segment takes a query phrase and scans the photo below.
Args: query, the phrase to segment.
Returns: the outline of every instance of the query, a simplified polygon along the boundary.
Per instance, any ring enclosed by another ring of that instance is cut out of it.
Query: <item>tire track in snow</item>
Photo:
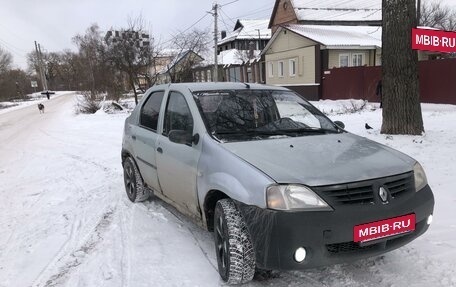
[[[77,201],[76,206],[72,207],[73,212],[69,213],[73,219],[72,222],[72,227],[67,239],[62,244],[62,245],[52,258],[40,272],[31,286],[43,286],[44,277],[50,278],[47,274],[59,268],[59,264],[67,257],[71,255],[77,247],[82,245],[89,240],[99,224],[101,220],[109,210],[113,208],[107,207],[102,211],[97,214],[93,214],[88,221],[86,211],[92,209],[92,205],[87,205],[87,202],[91,202],[93,199],[93,190],[101,190],[107,185],[102,185],[87,189],[82,186],[75,180],[64,178],[63,180],[69,184],[67,185],[76,187],[75,191],[80,195],[75,197],[76,201]],[[68,221],[68,214],[63,215]],[[82,235],[87,234],[86,237]],[[79,218],[75,220],[74,218]]]
[[[75,250],[68,254],[65,254],[59,258],[53,263],[62,262],[66,262],[59,267],[57,272],[49,276],[44,280],[39,280],[38,283],[32,284],[35,286],[41,286],[48,287],[64,285],[64,283],[69,276],[73,271],[76,268],[83,263],[86,258],[95,250],[97,246],[103,239],[103,235],[109,228],[111,226],[112,220],[116,212],[117,206],[106,209],[91,233],[87,235],[87,240]],[[44,281],[46,283],[40,283]]]
[[[42,269],[34,281],[31,285],[34,286],[38,286],[42,285],[39,282],[43,281],[42,277],[46,275],[44,274],[49,270],[55,267],[58,263],[60,261],[67,255],[67,250],[72,243],[76,240],[76,231],[79,229],[80,225],[80,220],[73,220],[72,225],[71,231],[67,239],[63,242],[61,246],[57,252],[44,268]]]
[[[214,262],[215,258],[211,258],[208,253],[203,246],[202,241],[197,237],[196,232],[209,232],[197,226],[191,221],[183,215],[182,215],[172,206],[159,199],[156,197],[152,197],[153,202],[156,202],[163,210],[176,219],[181,227],[184,226],[188,231],[196,244],[205,258],[215,271],[218,272],[218,268]],[[137,208],[144,210],[148,215],[154,218],[157,216],[156,211],[151,211],[147,206],[147,201],[142,204],[136,204]],[[162,215],[165,220],[167,216]],[[213,249],[215,250],[215,246]],[[198,228],[199,230],[195,229]],[[153,212],[153,214],[150,213]]]
[[[131,262],[130,249],[129,251],[130,245],[130,239],[126,224],[125,205],[121,196],[119,197],[120,207],[120,216],[121,248],[121,262],[120,266],[121,276],[121,285],[126,287],[130,286],[131,276]],[[128,217],[131,225],[132,218],[131,211]]]

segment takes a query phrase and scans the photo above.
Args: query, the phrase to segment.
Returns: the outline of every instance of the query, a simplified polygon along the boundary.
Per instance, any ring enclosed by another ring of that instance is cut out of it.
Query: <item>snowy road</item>
[[[120,155],[122,128],[126,114],[74,115],[74,95],[69,94],[45,102],[47,113],[40,115],[35,105],[0,115],[0,286],[217,286],[222,285],[217,274],[212,234],[204,231],[158,200],[137,204],[130,203],[124,193]],[[455,196],[453,190],[456,158],[452,152],[456,139],[455,132],[456,109],[448,112],[425,113],[429,134],[425,137],[398,137],[393,140],[386,139],[375,130],[368,133],[360,128],[367,122],[376,127],[381,120],[377,111],[333,117],[344,121],[348,129],[405,151],[420,160],[428,171],[428,176],[436,194],[436,222],[426,234],[411,244],[383,256],[354,263],[304,271],[279,273],[275,278],[254,281],[247,286],[456,286],[456,225]],[[442,121],[454,123],[440,127]],[[440,144],[439,152],[434,146]]]

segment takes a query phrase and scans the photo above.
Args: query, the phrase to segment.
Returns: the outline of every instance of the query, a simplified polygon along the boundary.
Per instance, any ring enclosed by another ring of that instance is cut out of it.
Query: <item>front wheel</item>
[[[149,198],[150,194],[149,190],[145,187],[138,169],[135,163],[131,157],[127,157],[124,162],[124,182],[127,195],[129,199],[133,202],[140,202],[145,200]]]
[[[222,199],[217,202],[214,215],[214,232],[216,253],[219,273],[222,279],[229,284],[238,284],[247,282],[252,280],[255,272],[255,258],[253,246],[250,238],[246,224],[241,214],[235,204],[231,199]]]

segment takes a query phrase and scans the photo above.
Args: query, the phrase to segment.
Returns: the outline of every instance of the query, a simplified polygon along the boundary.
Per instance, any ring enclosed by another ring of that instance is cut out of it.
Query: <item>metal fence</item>
[[[325,71],[323,77],[321,98],[334,100],[339,99],[364,99],[373,102],[379,102],[379,98],[376,94],[376,87],[378,82],[381,78],[381,67],[358,67],[336,68]],[[456,104],[456,59],[443,59],[439,60],[420,61],[419,63],[420,99],[424,103]]]

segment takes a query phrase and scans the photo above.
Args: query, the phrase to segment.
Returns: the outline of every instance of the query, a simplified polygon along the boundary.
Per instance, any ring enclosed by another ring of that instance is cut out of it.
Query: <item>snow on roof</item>
[[[260,50],[253,50],[253,58],[251,59],[248,58],[249,51],[244,50],[232,49],[228,49],[230,50],[221,51],[218,56],[218,64],[226,66],[233,65],[240,65],[245,62],[245,63],[249,62],[252,63],[259,60],[261,52]],[[208,66],[214,64],[214,58],[213,54],[209,56],[203,61],[199,63],[199,66]]]
[[[312,25],[290,24],[282,27],[328,47],[334,47],[338,46],[342,47],[347,46],[362,46],[381,47],[381,27],[371,26],[345,26],[323,25]]]
[[[269,39],[271,38],[271,31],[268,27],[269,19],[253,20],[240,19],[236,23],[234,31],[228,34],[225,38],[220,40],[218,44],[221,45],[228,42],[232,41],[236,39]]]
[[[311,20],[316,21],[382,21],[381,0],[352,0],[348,1],[338,0],[323,0],[319,1],[311,0],[291,0],[297,17],[299,21]]]
[[[231,49],[220,52],[218,59],[220,65],[240,65],[244,62],[248,62],[249,60],[249,59],[248,55],[249,51],[242,51],[235,49]],[[253,53],[253,59],[250,60],[255,60],[259,57],[261,51],[259,50],[254,50]]]
[[[186,57],[190,54],[193,53],[193,54],[201,59],[201,61],[204,60],[202,57],[193,51],[191,50],[186,50],[181,52],[174,57],[169,64],[165,65],[159,72],[158,70],[158,74],[162,74],[166,73],[170,70],[176,65],[180,62]]]

